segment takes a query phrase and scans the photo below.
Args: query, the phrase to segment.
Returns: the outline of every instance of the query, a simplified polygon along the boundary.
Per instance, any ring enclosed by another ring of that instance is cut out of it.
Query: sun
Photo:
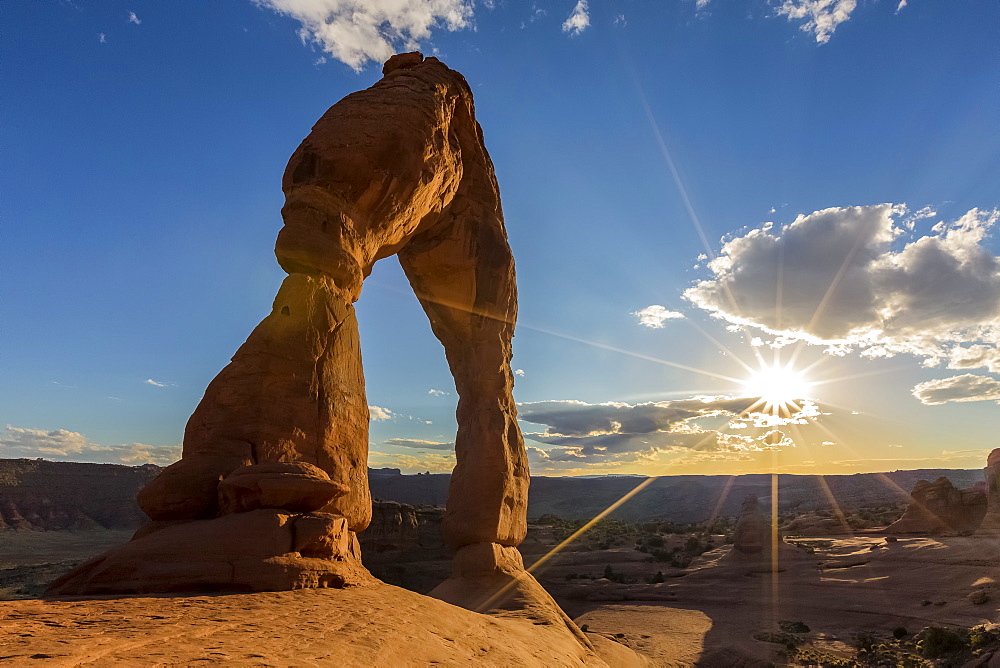
[[[772,366],[762,365],[760,369],[751,372],[751,376],[742,382],[744,391],[750,396],[759,397],[767,407],[783,407],[808,398],[812,384],[806,378],[803,372],[776,363]]]

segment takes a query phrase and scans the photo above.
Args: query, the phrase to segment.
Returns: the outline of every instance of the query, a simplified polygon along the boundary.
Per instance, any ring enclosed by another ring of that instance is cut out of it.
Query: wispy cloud
[[[674,319],[680,319],[685,318],[683,314],[679,312],[669,310],[660,305],[651,305],[643,309],[630,313],[638,318],[638,322],[640,325],[652,328],[663,328],[665,320]]]
[[[446,396],[450,394],[449,392],[437,389],[432,388],[428,390],[428,394],[434,396]]]
[[[103,44],[106,43],[106,37],[105,33],[98,33],[98,36],[99,42]]]
[[[369,62],[382,62],[398,51],[416,49],[421,42],[430,38],[434,28],[455,31],[472,26],[474,2],[470,0],[252,0],[259,6],[293,18],[300,23],[299,37],[305,43],[313,43],[334,58],[359,71]]]
[[[899,0],[899,2],[895,11],[897,15],[902,9],[908,5],[908,4],[907,0]]]
[[[454,442],[439,442],[416,439],[392,438],[384,441],[384,445],[409,448],[421,450],[454,450]]]
[[[972,209],[956,221],[936,223],[927,235],[915,236],[903,205],[882,204],[869,206],[831,208],[804,215],[779,229],[769,223],[728,240],[708,267],[713,276],[685,291],[684,298],[735,326],[774,335],[768,343],[779,346],[798,340],[827,347],[827,352],[842,355],[855,350],[868,357],[890,357],[904,352],[923,358],[924,367],[945,364],[954,369],[984,368],[1000,373],[1000,258],[992,254],[983,243],[1000,216],[1000,211]],[[934,215],[923,209],[913,216]]]
[[[516,369],[514,370],[513,371],[514,375],[521,377],[525,376],[525,371],[522,369]]]
[[[141,24],[142,22],[133,11],[129,11],[128,22],[137,25]]]
[[[971,374],[963,374],[941,379],[936,379],[920,383],[912,389],[912,394],[924,404],[929,405],[938,405],[950,402],[996,401],[1000,404],[1000,381],[990,377]]]
[[[57,460],[102,463],[114,463],[135,465],[149,463],[168,465],[181,457],[181,446],[155,446],[138,443],[107,445],[96,444],[82,434],[62,429],[48,431],[7,425],[0,435],[0,458],[43,458]]]
[[[801,30],[814,34],[817,42],[821,44],[828,42],[839,25],[847,21],[852,13],[856,8],[856,0],[784,0],[783,4],[777,8],[777,14],[786,16],[789,21],[795,20],[802,21]]]
[[[368,405],[371,421],[393,420],[394,414],[391,410],[377,406]]]
[[[157,387],[176,387],[175,383],[157,381],[153,379],[149,378],[144,381],[145,384],[151,385]]]
[[[574,36],[579,35],[590,26],[590,20],[587,0],[578,0],[574,8],[571,13],[562,25],[562,30],[569,33]]]

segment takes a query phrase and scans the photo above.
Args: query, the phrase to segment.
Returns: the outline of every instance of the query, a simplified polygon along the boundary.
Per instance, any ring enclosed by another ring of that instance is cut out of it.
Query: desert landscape
[[[756,495],[745,494],[743,512],[700,522],[685,522],[688,511],[640,522],[610,517],[594,523],[535,513],[520,549],[529,570],[587,637],[602,660],[611,666],[809,666],[900,665],[989,666],[1000,646],[997,538],[941,523],[982,522],[987,503],[964,503],[946,478],[936,484],[918,481],[908,502],[843,508],[844,526],[830,510],[783,512],[779,518],[779,542],[771,546],[771,523]],[[426,598],[450,574],[450,557],[441,532],[444,508],[376,499],[371,526],[359,535],[364,566],[385,584],[339,590],[53,599],[42,596],[51,582],[81,562],[125,541],[133,532],[106,510],[128,513],[131,489],[125,481],[66,527],[65,512],[89,483],[112,489],[111,481],[131,472],[136,485],[151,476],[150,469],[3,460],[0,467],[8,484],[0,489],[0,514],[4,519],[0,596],[6,639],[0,647],[4,659],[61,665],[130,663],[167,665],[217,662],[250,665],[323,665],[347,657],[358,665],[382,662],[391,665],[461,664],[473,661],[495,665],[556,665],[573,662],[557,650],[559,639],[519,624],[517,616],[487,618]],[[61,476],[63,499],[40,499],[39,472],[51,480]],[[402,496],[415,481],[397,473],[371,472],[398,481]],[[433,632],[403,631],[400,619]],[[982,472],[954,471],[954,478],[982,476]],[[94,470],[89,476],[72,475],[74,467]],[[922,526],[912,526],[913,517],[930,520]],[[598,491],[601,479],[585,481]],[[393,496],[388,483],[379,494]]]
[[[0,629],[0,663],[16,666],[456,666],[1000,668],[1000,236],[1000,143],[995,116],[1000,104],[1000,4],[813,0],[516,3],[468,0],[235,0],[225,3],[10,2],[5,4],[4,87],[4,324],[0,350]]]

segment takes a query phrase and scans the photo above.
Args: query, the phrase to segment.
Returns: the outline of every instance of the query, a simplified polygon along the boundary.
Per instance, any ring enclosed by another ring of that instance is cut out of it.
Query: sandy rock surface
[[[481,615],[394,586],[381,584],[338,590],[307,590],[250,594],[132,597],[100,597],[72,600],[29,600],[0,602],[0,660],[21,664],[61,666],[80,665],[197,665],[203,663],[288,666],[424,666],[432,664],[452,666],[484,665],[507,666],[606,666],[602,660],[587,654],[565,627],[536,624],[513,613],[506,617]]]

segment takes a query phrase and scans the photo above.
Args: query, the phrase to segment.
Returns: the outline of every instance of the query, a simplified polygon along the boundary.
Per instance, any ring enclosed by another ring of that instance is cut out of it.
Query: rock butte
[[[935,481],[919,480],[910,493],[910,501],[902,516],[883,530],[887,533],[922,533],[971,532],[981,525],[986,509],[987,495],[981,484],[969,489],[957,489],[947,477],[940,477]]]

